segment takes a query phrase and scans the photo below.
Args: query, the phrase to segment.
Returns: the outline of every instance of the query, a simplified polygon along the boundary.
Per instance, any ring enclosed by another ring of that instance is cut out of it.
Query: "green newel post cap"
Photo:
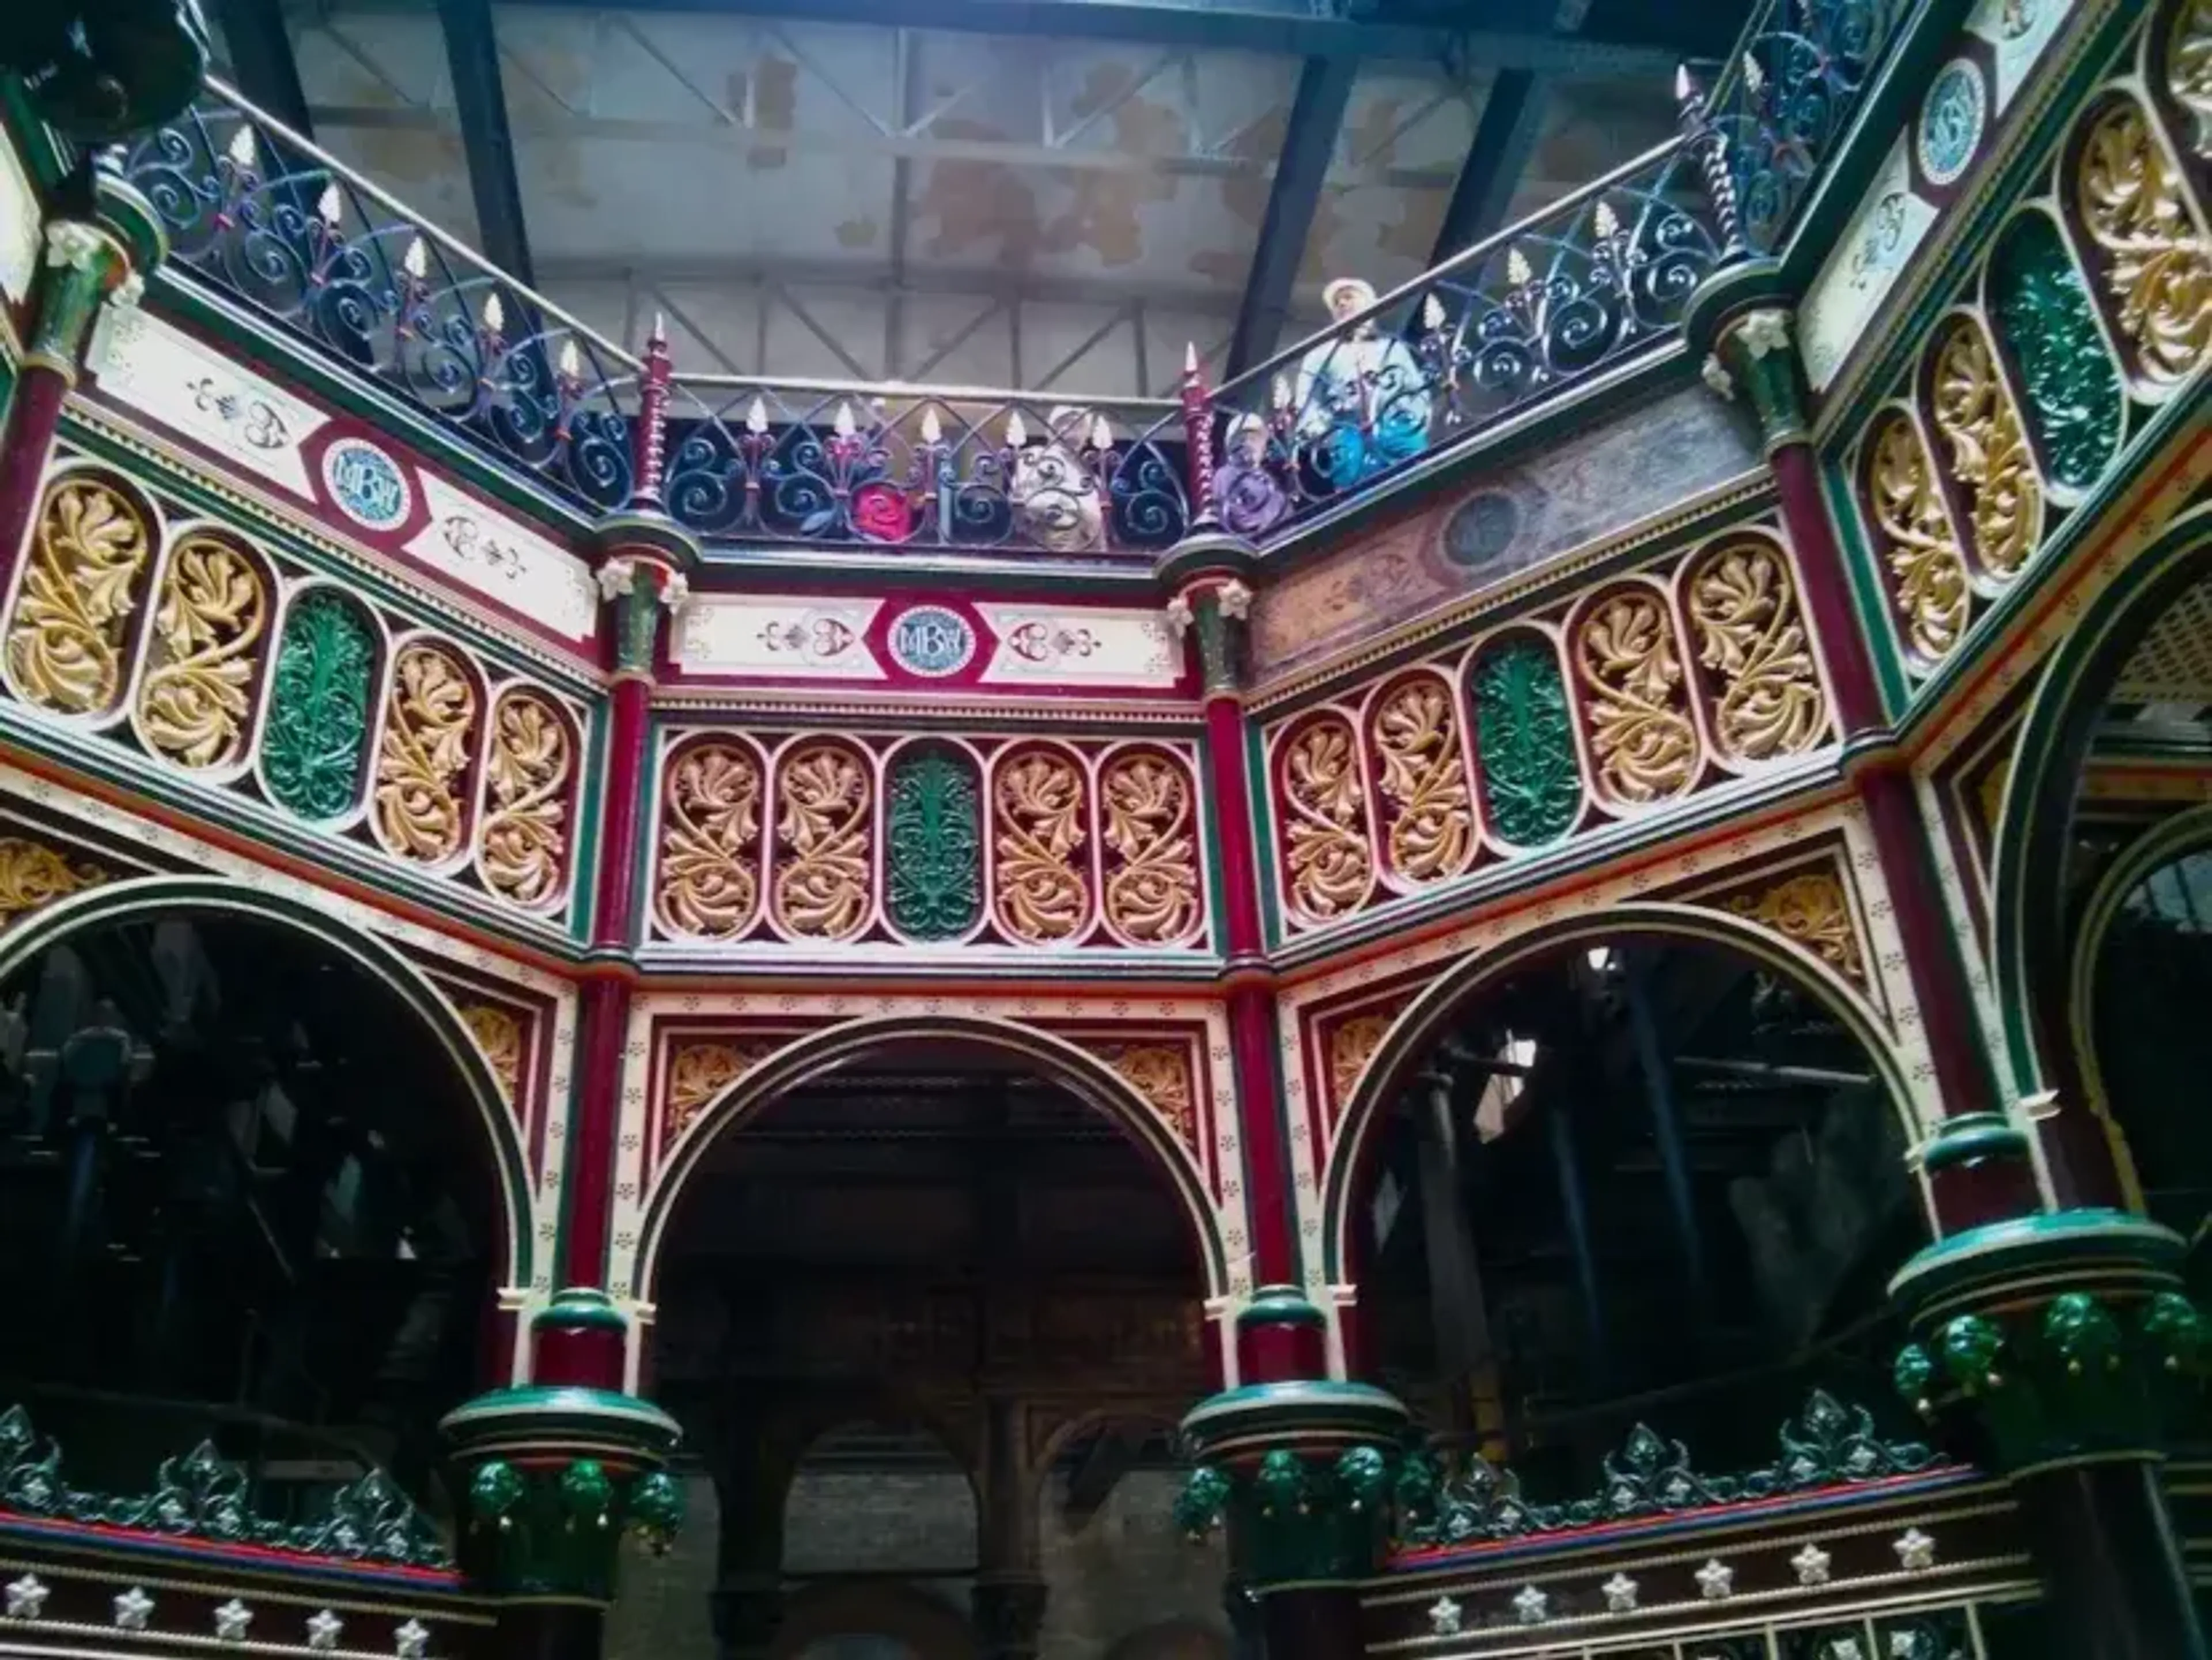
[[[605,1331],[619,1335],[626,1334],[630,1322],[605,1291],[598,1288],[576,1286],[562,1289],[530,1320],[532,1333],[577,1331]]]
[[[441,1422],[465,1496],[458,1554],[471,1586],[489,1595],[605,1605],[614,1598],[619,1542],[624,1532],[635,1532],[656,1550],[665,1550],[683,1523],[684,1489],[664,1468],[681,1434],[673,1419],[650,1403],[620,1392],[588,1387],[535,1385],[494,1390],[463,1404]],[[582,1297],[541,1313],[532,1328],[574,1329],[580,1321],[596,1326],[608,1313]]]
[[[1893,1378],[1900,1395],[1956,1440],[1966,1455],[2012,1475],[2085,1459],[2154,1458],[2202,1418],[2207,1376],[2212,1372],[2212,1332],[2183,1290],[2179,1270],[2186,1243],[2173,1231],[2127,1213],[2080,1209],[1997,1222],[1956,1234],[1919,1251],[1892,1280],[1891,1294],[1906,1316],[1914,1339],[1896,1357]]]
[[[1278,1286],[1258,1288],[1249,1303],[1236,1316],[1236,1326],[1242,1330],[1276,1325],[1299,1326],[1326,1329],[1326,1315],[1297,1287]]]

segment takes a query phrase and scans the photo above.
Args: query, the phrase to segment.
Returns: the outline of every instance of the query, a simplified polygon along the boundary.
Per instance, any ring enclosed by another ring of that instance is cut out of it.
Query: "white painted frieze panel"
[[[417,476],[429,520],[406,545],[406,552],[429,567],[566,639],[585,644],[595,637],[599,611],[597,587],[586,562],[538,532],[480,502],[425,470]]]

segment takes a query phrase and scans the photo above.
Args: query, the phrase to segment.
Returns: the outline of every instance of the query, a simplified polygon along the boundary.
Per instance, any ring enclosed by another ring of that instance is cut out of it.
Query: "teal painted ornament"
[[[653,1471],[641,1477],[633,1485],[629,1496],[628,1511],[632,1523],[656,1554],[665,1554],[681,1528],[686,1510],[683,1487],[665,1471]]]
[[[981,810],[974,769],[964,757],[940,748],[904,751],[893,763],[888,787],[886,909],[891,923],[913,939],[936,940],[958,938],[975,923],[982,907]]]
[[[1959,1315],[1942,1329],[1938,1344],[1943,1369],[1966,1394],[1972,1394],[1979,1387],[1997,1388],[2002,1383],[2002,1375],[1994,1368],[2006,1341],[2002,1330],[1993,1321],[1977,1314]]]
[[[277,654],[260,765],[268,790],[279,804],[305,820],[326,820],[342,816],[355,806],[362,781],[376,650],[369,626],[355,604],[335,592],[318,588],[300,599],[289,615]]]
[[[513,1528],[513,1512],[524,1498],[525,1485],[521,1475],[505,1460],[491,1460],[478,1468],[470,1484],[469,1499],[471,1510],[479,1523],[492,1522],[503,1531]]]
[[[1352,1512],[1375,1511],[1389,1488],[1389,1468],[1382,1451],[1373,1446],[1361,1445],[1347,1449],[1336,1462],[1335,1475]]]
[[[1483,799],[1491,824],[1502,839],[1517,847],[1537,847],[1555,840],[1571,828],[1581,806],[1582,785],[1566,692],[1555,651],[1541,638],[1520,634],[1489,648],[1475,665],[1473,678]]]
[[[1176,1526],[1194,1542],[1201,1541],[1222,1521],[1232,1488],[1229,1477],[1216,1467],[1201,1464],[1189,1474],[1175,1501],[1174,1512]]]
[[[1917,137],[1917,153],[1923,175],[1932,185],[1945,186],[1955,182],[1966,171],[1978,148],[1987,121],[1989,100],[1986,82],[1979,67],[1972,58],[1961,58],[1945,66],[1936,76],[1922,108]]]
[[[2172,1372],[2195,1369],[2203,1362],[2207,1345],[2207,1330],[2203,1317],[2187,1297],[2176,1292],[2162,1292],[2150,1298],[2141,1317],[2141,1331],[2160,1356],[2163,1369]]]
[[[572,1527],[580,1520],[602,1528],[608,1526],[613,1487],[603,1467],[597,1460],[580,1459],[571,1463],[560,1476],[559,1489],[562,1503],[570,1517]]]
[[[1305,1468],[1297,1454],[1281,1447],[1266,1453],[1253,1480],[1261,1515],[1271,1518],[1306,1512],[1308,1506]]]
[[[2116,1371],[2121,1364],[2121,1329],[2102,1302],[2087,1292],[2073,1292],[2057,1296],[2045,1309],[2042,1323],[2042,1336],[2065,1361],[2069,1374],[2078,1377],[2089,1370]]]
[[[2084,490],[2097,482],[2117,453],[2123,436],[2124,401],[2119,374],[2105,347],[2090,299],[2056,224],[2041,212],[2029,211],[2015,219],[1995,257],[1989,282],[2000,335],[2024,382],[2027,416],[2052,478],[2068,488]]]

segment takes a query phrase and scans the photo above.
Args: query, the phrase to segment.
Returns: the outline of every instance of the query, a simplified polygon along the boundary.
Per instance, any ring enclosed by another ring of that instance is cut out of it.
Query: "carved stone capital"
[[[1251,588],[1234,576],[1211,574],[1188,581],[1165,608],[1170,626],[1179,640],[1195,629],[1205,688],[1209,693],[1237,690],[1243,680],[1245,637],[1254,597]]]
[[[1770,453],[1781,445],[1805,441],[1808,435],[1803,396],[1790,312],[1777,305],[1743,311],[1723,323],[1703,371],[1707,386],[1731,402],[1740,388],[1760,422],[1765,446]]]

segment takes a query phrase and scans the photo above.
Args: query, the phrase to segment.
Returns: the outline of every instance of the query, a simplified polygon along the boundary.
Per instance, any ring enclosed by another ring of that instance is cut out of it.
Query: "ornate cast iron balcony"
[[[1213,522],[1264,546],[1510,419],[1656,356],[1674,340],[1685,303],[1715,265],[1778,244],[1898,33],[1905,0],[1768,0],[1709,92],[1683,75],[1683,134],[1382,297],[1355,280],[1331,284],[1332,326],[1217,390],[1205,387],[1193,362],[1178,401],[1079,398],[980,390],[676,374],[669,392],[663,502],[673,518],[709,540],[923,550],[991,550],[1143,560]],[[120,167],[157,208],[173,243],[169,266],[325,355],[588,515],[630,501],[645,363],[507,276],[216,82],[197,104],[123,153]]]

